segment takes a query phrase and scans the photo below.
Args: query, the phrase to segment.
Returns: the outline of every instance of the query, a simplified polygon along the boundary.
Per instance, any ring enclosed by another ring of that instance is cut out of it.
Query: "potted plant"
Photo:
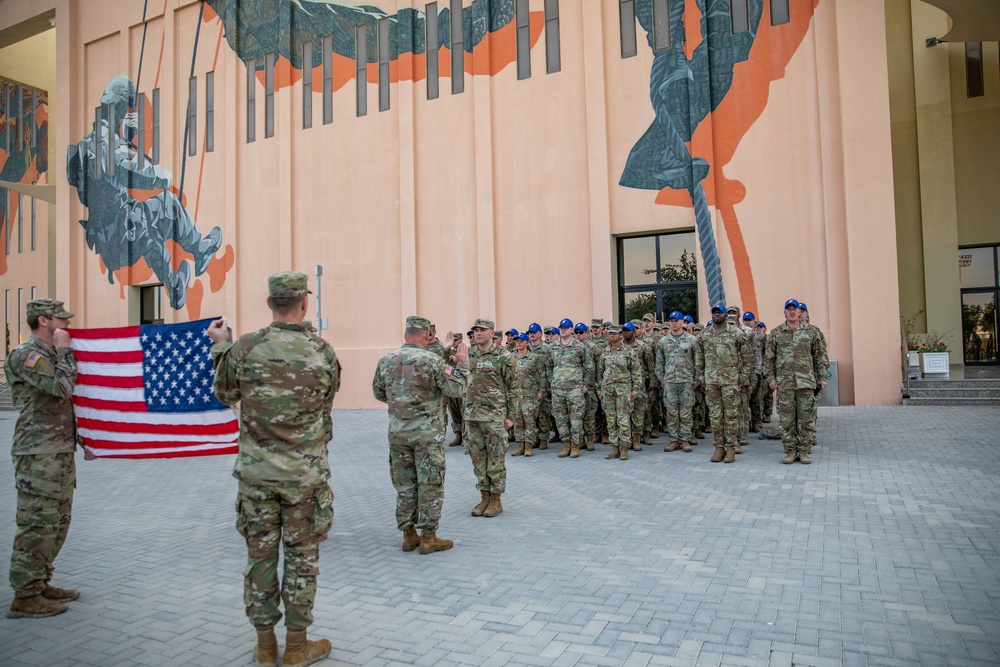
[[[919,334],[915,333],[917,318],[923,313],[922,309],[911,317],[907,318],[901,316],[901,327],[906,345],[908,362],[907,364],[912,373],[919,366],[920,343]]]
[[[919,344],[918,351],[920,358],[920,371],[923,376],[938,377],[949,377],[950,371],[950,360],[947,334],[941,334],[935,331],[931,331],[921,337]]]

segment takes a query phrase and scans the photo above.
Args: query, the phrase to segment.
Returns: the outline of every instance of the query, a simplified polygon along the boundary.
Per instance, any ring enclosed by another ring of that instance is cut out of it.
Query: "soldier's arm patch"
[[[449,365],[445,365],[444,368],[444,373],[449,376],[452,376],[454,370],[453,366]]]
[[[25,367],[33,370],[41,358],[42,358],[40,354],[36,353],[30,354],[25,363]]]

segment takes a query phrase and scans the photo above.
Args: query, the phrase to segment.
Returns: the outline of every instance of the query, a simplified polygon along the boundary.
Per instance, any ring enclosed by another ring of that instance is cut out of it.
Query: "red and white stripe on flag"
[[[118,328],[69,330],[79,372],[73,398],[79,436],[85,448],[98,458],[164,458],[232,454],[238,451],[239,424],[234,412],[211,397],[211,360],[208,353],[210,341],[180,352],[168,349],[167,358],[174,356],[177,362],[166,368],[151,368],[145,354],[157,355],[139,338],[170,337],[172,325],[148,325]],[[180,402],[175,393],[187,394],[192,397],[174,411],[152,411],[147,399],[162,400],[158,387],[176,387],[169,400]],[[191,352],[187,358],[180,357],[182,352]],[[194,402],[195,390],[198,394],[198,402]]]

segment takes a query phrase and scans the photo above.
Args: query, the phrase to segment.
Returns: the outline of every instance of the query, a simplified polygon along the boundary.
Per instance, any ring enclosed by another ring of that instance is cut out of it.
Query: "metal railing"
[[[901,323],[901,358],[903,378],[902,399],[910,399],[910,382],[909,359],[907,341],[907,337],[905,327]]]

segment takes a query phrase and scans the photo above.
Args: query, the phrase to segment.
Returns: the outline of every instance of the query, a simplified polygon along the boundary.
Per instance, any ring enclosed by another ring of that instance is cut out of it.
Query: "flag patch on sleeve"
[[[453,367],[450,365],[445,365],[444,370],[445,374],[450,376],[453,375]]]
[[[34,369],[37,364],[42,358],[39,353],[31,353],[27,359],[25,363],[26,368],[30,369]]]

